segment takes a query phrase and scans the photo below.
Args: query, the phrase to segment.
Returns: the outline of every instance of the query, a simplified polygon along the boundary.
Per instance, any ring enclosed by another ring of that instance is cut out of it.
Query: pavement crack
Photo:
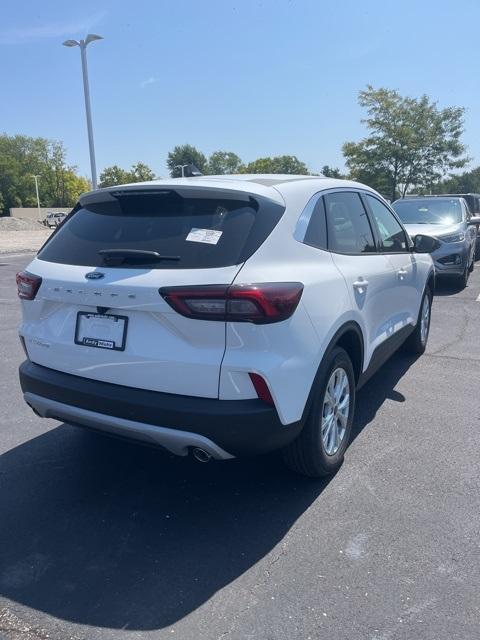
[[[462,308],[462,312],[461,319],[462,323],[459,332],[459,334],[453,341],[449,342],[433,352],[433,355],[441,354],[448,350],[449,348],[454,347],[462,341],[464,340],[467,329],[469,325],[469,319],[465,303]]]
[[[475,358],[459,356],[455,356],[438,354],[438,351],[433,353],[425,353],[423,357],[428,357],[436,359],[443,359],[459,361],[464,362],[469,362],[476,363],[480,362],[480,358]]]
[[[263,571],[264,579],[263,579],[248,589],[249,598],[252,602],[246,605],[232,617],[230,628],[221,633],[217,640],[222,640],[231,634],[237,628],[237,623],[243,615],[245,613],[250,609],[253,603],[257,602],[257,594],[258,590],[267,584],[271,576],[272,567],[278,563],[282,557],[286,555],[288,548],[288,544],[284,541],[282,544],[282,550],[274,556]]]

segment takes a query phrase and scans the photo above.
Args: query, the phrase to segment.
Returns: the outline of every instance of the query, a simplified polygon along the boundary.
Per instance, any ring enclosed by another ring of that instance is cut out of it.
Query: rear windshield
[[[462,207],[459,199],[435,199],[413,200],[404,199],[393,204],[393,207],[404,224],[454,224],[462,221]]]
[[[170,268],[209,268],[229,266],[241,263],[248,259],[265,240],[282,216],[285,207],[264,198],[252,197],[247,194],[220,196],[210,193],[205,197],[186,197],[174,191],[165,191],[157,194],[142,193],[130,194],[119,192],[110,200],[87,205],[77,208],[39,252],[38,257],[43,260],[58,263],[88,266],[140,266],[144,268],[166,269]],[[125,259],[117,265],[108,262],[108,250],[120,252],[125,251]],[[161,255],[149,262],[147,252],[156,252]],[[132,255],[132,250],[139,252],[140,261]]]

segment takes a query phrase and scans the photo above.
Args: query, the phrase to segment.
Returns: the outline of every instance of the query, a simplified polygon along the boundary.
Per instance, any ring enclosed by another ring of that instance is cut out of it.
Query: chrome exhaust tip
[[[198,462],[205,463],[209,462],[212,458],[211,454],[204,450],[196,447],[192,449],[192,454],[193,456]]]

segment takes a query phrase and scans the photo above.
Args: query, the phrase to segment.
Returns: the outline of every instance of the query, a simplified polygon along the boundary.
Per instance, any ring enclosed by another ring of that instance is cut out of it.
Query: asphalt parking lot
[[[354,438],[341,471],[327,482],[302,479],[286,471],[275,457],[203,465],[37,418],[22,401],[16,372],[23,355],[16,333],[20,312],[14,285],[14,274],[29,262],[29,256],[0,256],[0,423],[0,638],[29,640],[160,639],[176,637],[185,640],[301,640],[325,638],[329,640],[436,640],[477,639],[480,634],[480,455],[480,263],[463,292],[442,285],[435,300],[428,352],[417,360],[397,353],[359,394]]]

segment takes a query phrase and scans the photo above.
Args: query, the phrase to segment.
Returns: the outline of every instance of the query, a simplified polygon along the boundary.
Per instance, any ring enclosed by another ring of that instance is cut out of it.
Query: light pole
[[[38,181],[39,175],[32,175],[35,181],[36,195],[37,201],[38,219],[40,222],[41,217],[40,204],[39,194]]]
[[[189,166],[189,164],[184,164],[186,165],[177,165],[173,168],[180,168],[181,170],[181,177],[184,178],[185,176],[185,168]]]
[[[94,144],[92,124],[89,87],[87,62],[86,53],[86,49],[89,43],[98,40],[103,39],[103,37],[95,34],[88,34],[84,40],[67,40],[63,42],[63,46],[69,47],[80,46],[82,67],[84,92],[87,126],[89,146],[92,183],[92,188],[97,190],[97,179]]]

